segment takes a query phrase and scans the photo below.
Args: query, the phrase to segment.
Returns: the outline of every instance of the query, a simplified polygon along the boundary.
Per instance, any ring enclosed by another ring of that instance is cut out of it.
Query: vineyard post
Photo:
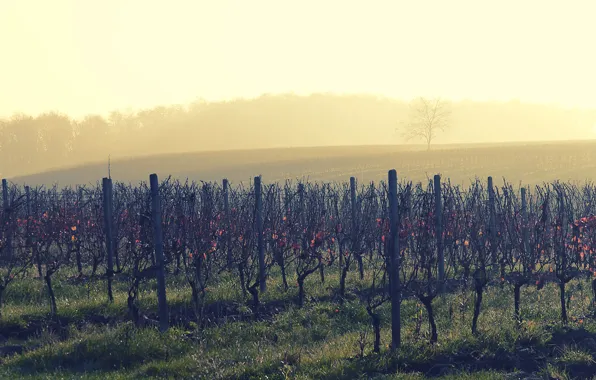
[[[305,211],[305,191],[303,183],[298,183],[299,205],[300,225],[301,229],[305,228],[306,224]],[[307,239],[304,233],[302,235],[302,251],[306,253],[307,247]]]
[[[260,292],[262,293],[266,291],[265,258],[263,235],[263,215],[262,194],[261,177],[257,175],[254,179],[255,196],[256,210],[256,217],[257,243],[259,266],[259,280]]]
[[[359,249],[361,247],[357,247],[358,230],[357,217],[357,206],[356,183],[356,177],[350,177],[350,198],[352,222],[351,245],[352,252],[358,262],[360,279],[363,279],[364,275],[364,271],[361,253]]]
[[[104,227],[105,233],[107,256],[107,282],[108,298],[109,302],[113,302],[112,282],[113,272],[113,248],[112,225],[112,218],[113,206],[111,196],[110,196],[112,185],[111,179],[104,177],[102,180],[103,204]]]
[[[441,190],[441,181],[440,176],[438,173],[434,178],[435,206],[436,228],[436,233],[437,255],[438,264],[439,290],[442,293],[444,290],[445,273],[444,260],[443,229],[442,201]]]
[[[39,280],[43,282],[44,278],[42,268],[42,263],[40,253],[38,249],[35,249],[35,259],[37,266],[39,278]],[[35,191],[34,193],[33,202],[33,207],[34,205],[32,212],[33,214],[37,215],[39,211],[39,191]],[[33,251],[33,243],[31,247]]]
[[[327,215],[326,204],[326,193],[327,185],[323,183],[322,188],[322,214],[325,219],[326,219]],[[320,256],[319,258],[319,271],[320,275],[321,283],[324,283],[325,279],[325,267],[322,262],[322,258]]]
[[[8,183],[6,179],[2,179],[2,193],[3,199],[4,217],[4,221],[5,225],[9,224],[7,226],[5,240],[6,238],[7,257],[12,260],[12,232],[11,213],[10,204]]]
[[[489,176],[487,180],[488,184],[489,208],[489,220],[490,236],[489,234],[490,241],[492,260],[496,260],[497,233],[496,229],[495,210],[495,196],[492,176]],[[504,254],[500,261],[500,274],[501,278],[504,278],[505,265]]]
[[[9,206],[8,187],[7,181],[6,179],[2,179],[2,191],[3,207],[5,211],[8,211]]]
[[[25,192],[26,202],[26,213],[28,219],[31,215],[30,193],[30,187],[26,185],[24,188]]]
[[[397,175],[395,169],[389,171],[388,176],[389,195],[388,193],[389,203],[390,231],[390,263],[389,267],[390,273],[389,275],[390,283],[392,341],[391,350],[395,351],[399,348],[401,339],[400,304],[401,304],[399,266],[399,218],[397,200],[398,202],[397,185]]]
[[[31,190],[29,186],[25,185],[25,210],[27,217],[27,238],[25,242],[25,245],[30,254],[33,255],[33,250],[31,238],[31,229],[30,231],[31,223]],[[38,266],[39,274],[40,279],[41,277],[41,266]]]
[[[121,270],[120,263],[117,246],[118,235],[116,232],[117,227],[116,226],[116,219],[113,217],[114,213],[114,203],[113,198],[114,190],[113,183],[111,178],[109,178],[110,185],[109,188],[110,215],[112,237],[112,261],[116,263],[116,268],[119,272]]]
[[[159,328],[162,333],[168,330],[169,324],[169,320],[166,295],[165,276],[163,248],[162,219],[161,216],[161,205],[159,191],[159,186],[157,174],[150,174],[150,184],[152,204],[152,215],[154,231],[154,242],[155,256],[157,268],[157,284],[159,316]]]
[[[25,192],[26,215],[27,219],[26,230],[27,231],[26,244],[27,249],[30,255],[33,255],[33,251],[31,234],[30,230],[31,224],[31,200],[30,187],[26,185],[24,188]],[[37,267],[40,279],[43,280],[42,272],[41,267],[41,263],[37,259]]]
[[[356,216],[357,218],[356,209],[356,181],[355,177],[350,177],[350,199],[352,222],[352,251],[355,252],[355,242],[357,227]]]
[[[528,218],[527,209],[526,188],[521,188],[521,201],[522,227],[522,248],[525,255],[529,254],[528,237]]]
[[[327,191],[328,184],[324,184],[321,189],[322,191],[322,203],[321,208],[322,206],[322,212],[323,216],[326,216],[327,211],[326,207],[326,203]]]
[[[567,324],[568,320],[567,313],[567,308],[565,300],[565,296],[566,292],[565,288],[568,274],[568,259],[565,244],[565,240],[567,223],[565,222],[568,212],[565,202],[565,190],[562,186],[557,186],[557,218],[555,219],[556,229],[560,231],[557,235],[556,231],[553,235],[556,239],[554,245],[556,258],[555,261],[555,274],[559,283],[561,310],[561,316],[563,324]]]
[[[223,187],[224,216],[224,219],[226,227],[226,243],[227,259],[228,269],[232,270],[233,261],[231,245],[231,230],[230,221],[231,219],[229,213],[229,183],[227,179],[223,179],[222,183]]]
[[[82,222],[83,218],[83,187],[78,187],[77,216],[77,220]],[[80,244],[80,242],[77,238],[77,246],[75,256],[78,273],[82,277],[82,262]],[[77,222],[76,236],[80,233],[80,227]]]

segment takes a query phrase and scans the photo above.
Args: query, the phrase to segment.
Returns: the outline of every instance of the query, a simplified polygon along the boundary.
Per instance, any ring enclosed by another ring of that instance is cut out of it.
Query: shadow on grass
[[[0,342],[9,339],[25,340],[37,336],[43,331],[49,329],[60,335],[73,326],[78,328],[88,325],[114,326],[131,320],[123,307],[110,308],[103,304],[79,306],[75,311],[65,308],[61,309],[57,315],[53,316],[49,313],[26,314],[14,319],[0,321]],[[206,327],[220,326],[230,322],[249,321],[270,321],[276,316],[294,305],[293,301],[285,299],[277,299],[261,303],[257,316],[244,304],[233,301],[214,301],[206,305],[204,313]],[[196,319],[194,309],[188,302],[182,300],[169,303],[170,325],[188,329],[192,329],[196,324]],[[145,320],[157,320],[158,314],[152,308],[142,314]],[[251,305],[247,300],[246,305]]]
[[[596,372],[596,334],[583,329],[559,328],[544,345],[519,344],[512,350],[501,348],[498,341],[482,340],[461,347],[455,352],[438,352],[423,354],[416,352],[416,347],[405,346],[396,354],[389,352],[368,355],[363,358],[359,357],[318,361],[311,363],[293,365],[290,371],[296,373],[307,373],[315,378],[324,379],[337,379],[370,378],[398,373],[426,378],[436,378],[453,375],[468,374],[472,376],[494,371],[503,374],[509,374],[512,379],[538,378],[551,365],[564,372],[572,379],[592,379]],[[285,368],[283,363],[270,363],[264,366],[250,368],[240,379],[249,379],[258,376],[279,374]],[[428,346],[420,346],[420,350],[433,350]]]
[[[418,372],[427,377],[438,377],[461,372],[471,373],[482,372],[487,370],[500,371],[508,373],[522,372],[528,374],[535,374],[545,369],[548,364],[552,364],[565,371],[571,378],[578,379],[592,378],[596,373],[596,363],[592,358],[596,357],[596,334],[583,328],[557,327],[550,338],[544,345],[537,345],[530,342],[517,344],[513,350],[509,350],[499,347],[499,342],[493,341],[486,341],[462,347],[457,352],[441,353],[422,360],[408,360],[407,353],[396,356],[389,354],[367,357],[360,359],[352,359],[356,367],[361,369],[365,374],[372,375],[380,373],[411,372]],[[576,360],[572,357],[566,359],[564,354],[570,352],[574,353],[580,358]]]

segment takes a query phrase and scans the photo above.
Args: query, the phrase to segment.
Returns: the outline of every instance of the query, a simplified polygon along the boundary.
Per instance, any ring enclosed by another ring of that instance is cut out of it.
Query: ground
[[[402,301],[402,345],[396,353],[390,351],[389,304],[381,306],[382,330],[380,355],[372,352],[371,320],[358,296],[370,279],[359,280],[353,272],[348,277],[348,300],[341,305],[336,295],[339,281],[336,272],[330,269],[323,284],[315,274],[307,279],[307,302],[303,308],[296,307],[296,285],[284,292],[276,272],[269,278],[268,291],[262,296],[263,306],[256,321],[249,297],[243,297],[235,277],[224,275],[208,288],[207,325],[198,327],[194,320],[189,289],[182,276],[168,275],[168,298],[171,309],[171,329],[163,335],[154,327],[157,305],[154,282],[146,283],[140,296],[140,309],[147,317],[145,326],[134,327],[127,314],[126,278],[117,278],[113,304],[107,303],[105,278],[79,278],[65,270],[56,275],[55,293],[58,298],[58,315],[51,316],[43,282],[33,277],[14,281],[6,291],[0,324],[0,378],[64,378],[133,379],[137,378],[348,379],[356,378],[415,379],[430,377],[457,379],[591,378],[596,372],[596,322],[588,282],[576,280],[569,284],[570,323],[560,323],[558,289],[553,283],[539,290],[533,285],[522,290],[522,324],[513,319],[513,289],[508,285],[490,287],[484,298],[477,337],[470,333],[474,297],[471,292],[455,292],[435,300],[439,339],[436,345],[429,345],[425,310],[414,298]],[[497,186],[503,177],[513,183],[535,184],[555,180],[591,181],[596,175],[595,142],[457,146],[437,146],[430,151],[401,147],[337,147],[180,154],[112,161],[111,174],[115,181],[144,181],[154,171],[163,179],[169,175],[182,179],[218,181],[225,177],[236,183],[262,173],[264,183],[305,176],[312,180],[346,181],[353,175],[361,182],[384,179],[388,170],[395,167],[401,180],[421,181],[439,172],[454,183],[467,184],[473,177],[493,176]],[[108,175],[107,162],[12,179],[16,183],[69,185],[79,183],[93,183]]]
[[[78,279],[65,272],[60,274],[55,289],[58,299],[58,316],[51,317],[43,283],[37,279],[18,280],[8,288],[0,322],[1,378],[68,379],[72,378],[99,379],[167,378],[244,379],[346,379],[359,378],[404,379],[442,378],[447,379],[488,379],[591,378],[596,372],[596,322],[591,304],[592,295],[587,281],[574,281],[569,286],[570,321],[566,326],[559,322],[558,289],[552,283],[538,291],[534,285],[524,289],[522,297],[523,322],[519,324],[513,319],[513,290],[507,285],[490,287],[485,298],[477,337],[471,334],[470,329],[474,299],[472,293],[460,292],[445,295],[434,301],[440,338],[436,345],[429,345],[425,310],[415,299],[404,299],[402,306],[402,347],[393,355],[390,350],[389,304],[380,307],[382,318],[381,354],[372,353],[372,331],[369,316],[357,296],[369,279],[359,280],[353,271],[348,278],[348,301],[340,305],[336,296],[338,275],[330,269],[323,284],[316,275],[309,277],[307,285],[308,301],[303,308],[296,307],[297,286],[283,292],[279,278],[275,273],[269,279],[260,316],[255,321],[249,298],[243,298],[233,277],[225,275],[208,289],[207,325],[199,329],[193,320],[189,289],[181,276],[168,275],[168,299],[171,310],[171,329],[162,335],[151,322],[157,313],[155,283],[146,283],[140,301],[141,310],[147,317],[145,326],[136,327],[128,320],[126,308],[126,284],[122,278],[117,282],[114,303],[108,305],[104,279]]]

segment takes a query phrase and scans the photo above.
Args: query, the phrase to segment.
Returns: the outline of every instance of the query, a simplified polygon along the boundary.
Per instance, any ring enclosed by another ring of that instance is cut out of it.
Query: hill
[[[345,181],[353,175],[362,183],[385,179],[389,169],[395,168],[401,180],[421,181],[438,173],[455,184],[466,184],[477,176],[484,179],[491,174],[498,185],[503,177],[514,184],[521,183],[531,185],[554,180],[585,182],[596,179],[596,141],[571,141],[567,142],[438,145],[429,152],[417,146],[366,146],[287,148],[201,152],[158,155],[115,160],[111,162],[111,175],[114,180],[133,183],[147,180],[150,173],[156,173],[163,179],[170,175],[175,179],[201,181],[219,181],[226,177],[233,183],[248,181],[256,175],[263,175],[264,182],[283,181],[287,179],[305,178],[318,181]],[[103,162],[9,178],[12,182],[21,184],[70,186],[80,184],[94,184],[109,174],[107,162]]]

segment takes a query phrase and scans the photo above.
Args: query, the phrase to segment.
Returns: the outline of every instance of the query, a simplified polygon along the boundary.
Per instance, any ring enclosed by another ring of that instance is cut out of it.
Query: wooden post
[[[493,180],[492,176],[489,176],[487,181],[488,185],[489,204],[490,214],[490,220],[491,228],[494,220],[494,208],[493,210],[495,198],[494,197],[494,193]]]
[[[222,183],[223,189],[224,213],[225,222],[226,226],[226,230],[225,232],[226,236],[225,241],[226,241],[227,261],[228,269],[231,270],[233,265],[233,259],[231,245],[231,226],[230,224],[231,220],[229,212],[229,183],[227,179],[223,179]]]
[[[567,208],[565,202],[565,188],[557,183],[556,189],[557,197],[557,212],[558,216],[555,221],[558,219],[560,226],[555,222],[557,224],[555,228],[560,231],[559,233],[555,232],[553,235],[556,240],[554,242],[555,255],[558,256],[558,260],[555,260],[556,265],[555,272],[557,274],[558,279],[566,277],[570,268],[568,268],[568,259],[566,250],[564,246],[564,240],[567,235],[567,225],[566,221],[567,213]],[[558,280],[561,309],[561,317],[564,324],[568,323],[566,300],[565,296],[566,292],[565,288],[566,282]]]
[[[528,241],[528,225],[527,202],[527,192],[526,188],[521,188],[521,201],[522,227],[522,244],[523,250],[522,254],[528,254],[529,250]]]
[[[31,237],[29,233],[30,222],[31,216],[31,202],[30,191],[30,187],[26,185],[25,187],[24,185],[25,195],[26,216],[27,218],[27,234],[26,245],[28,249],[31,248]]]
[[[306,221],[305,194],[304,183],[298,183],[299,206],[300,229],[304,229],[306,226]],[[307,251],[308,247],[307,239],[304,233],[302,233],[302,251],[305,252]]]
[[[441,293],[444,291],[445,271],[443,235],[443,220],[441,188],[441,182],[440,175],[434,175],[435,209],[436,237],[437,250],[438,270],[439,289]]]
[[[491,250],[492,260],[496,260],[497,248],[497,238],[495,208],[495,195],[492,176],[488,176],[488,182],[489,210],[489,221]],[[500,274],[501,278],[504,278],[505,271],[505,267],[504,254],[500,261]]]
[[[9,190],[8,183],[6,179],[2,179],[2,193],[3,201],[4,217],[4,221],[6,228],[6,233],[5,237],[6,241],[6,258],[12,260],[13,253],[12,250],[12,213],[10,201]]]
[[[2,190],[3,208],[6,210],[8,210],[9,206],[9,199],[8,188],[8,184],[6,179],[2,179]]]
[[[350,193],[351,215],[352,222],[351,225],[351,249],[358,264],[359,274],[361,281],[364,277],[364,269],[363,264],[358,238],[357,208],[358,204],[357,196],[356,191],[356,177],[350,177]]]
[[[35,191],[34,196],[33,205],[34,203],[34,210],[31,210],[31,194],[29,186],[26,186],[25,190],[27,199],[27,203],[29,204],[29,215],[34,212],[37,216],[39,206],[38,199],[38,191]],[[38,250],[36,250],[36,254],[34,259],[36,263],[37,268],[40,281],[44,282],[42,267],[41,258]],[[31,253],[33,253],[33,247],[31,241]],[[30,226],[30,220],[28,220],[28,226]],[[28,238],[31,239],[31,237]]]
[[[390,170],[388,174],[389,198],[390,234],[390,264],[389,268],[391,308],[392,343],[391,350],[395,351],[400,347],[401,339],[401,319],[400,309],[401,299],[400,278],[399,273],[400,267],[399,244],[399,216],[398,212],[397,175],[395,170]]]
[[[24,186],[25,193],[26,211],[27,221],[26,225],[27,230],[26,247],[29,255],[33,256],[33,252],[32,239],[30,231],[31,221],[31,192],[29,186]],[[34,260],[36,264],[39,276],[39,279],[43,281],[42,271],[41,267],[41,263],[39,257],[35,257]]]
[[[259,267],[259,278],[260,292],[262,293],[266,291],[265,257],[264,245],[263,236],[263,218],[262,211],[263,213],[262,196],[261,177],[257,175],[254,179],[255,196],[256,212],[256,217],[257,243]]]
[[[327,187],[325,183],[322,186],[322,194],[321,207],[323,218],[327,219],[326,218],[327,216],[326,201],[326,191]],[[324,283],[325,279],[325,266],[323,263],[322,258],[323,257],[319,256],[319,271],[320,275],[321,283]]]
[[[352,251],[355,252],[355,239],[357,231],[357,222],[356,217],[357,219],[356,206],[357,201],[356,192],[356,181],[355,177],[350,177],[350,202],[351,206],[352,226]]]
[[[107,258],[107,270],[106,274],[107,276],[108,298],[109,302],[113,302],[112,282],[113,272],[113,233],[112,229],[113,225],[112,220],[113,205],[111,201],[111,192],[112,184],[111,179],[104,177],[102,181],[103,208],[105,239]]]
[[[321,203],[322,211],[322,215],[325,216],[327,215],[327,209],[326,205],[327,191],[328,184],[323,184],[321,189],[322,191],[322,205]]]
[[[83,207],[84,201],[83,203],[84,196],[83,187],[78,188],[77,220],[82,221],[84,217],[83,214]],[[82,276],[82,260],[81,253],[80,240],[77,238],[76,257],[76,261],[78,273]],[[76,233],[77,237],[80,235],[80,226],[77,226]]]
[[[26,214],[28,218],[31,216],[31,205],[30,200],[31,202],[30,193],[30,187],[26,185],[27,186],[24,186],[26,201]]]
[[[162,333],[168,330],[169,326],[169,319],[166,294],[164,261],[163,250],[163,236],[162,229],[161,206],[159,191],[159,186],[157,174],[150,174],[150,184],[152,204],[152,215],[154,231],[154,242],[155,256],[157,268],[157,284],[159,315],[159,328]]]
[[[116,226],[116,220],[114,217],[114,189],[113,182],[111,178],[109,178],[110,185],[109,188],[109,197],[111,217],[111,222],[112,228],[111,226],[112,236],[112,256],[116,266],[117,270],[120,271],[121,267],[117,248],[118,246],[117,241],[118,243],[118,235],[116,231],[117,227]]]

